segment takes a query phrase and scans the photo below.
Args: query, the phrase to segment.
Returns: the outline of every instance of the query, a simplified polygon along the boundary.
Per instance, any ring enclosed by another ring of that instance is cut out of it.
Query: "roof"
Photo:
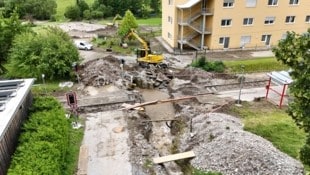
[[[8,80],[0,81],[0,140],[15,114],[22,105],[29,92],[34,81],[34,79],[25,79],[21,80]]]
[[[293,81],[291,77],[290,76],[288,71],[280,71],[278,72],[274,71],[270,73],[267,73],[268,76],[271,77],[271,81],[275,83],[275,84],[282,85],[287,85],[292,83]]]
[[[193,6],[199,2],[201,1],[199,0],[190,0],[186,3],[181,5],[176,6],[179,8],[189,8]]]

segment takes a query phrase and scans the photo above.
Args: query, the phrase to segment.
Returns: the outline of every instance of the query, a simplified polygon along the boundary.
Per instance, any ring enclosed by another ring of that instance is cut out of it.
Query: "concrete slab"
[[[132,175],[132,168],[129,159],[130,148],[127,143],[128,138],[129,136],[127,128],[126,130],[127,125],[122,111],[106,111],[108,112],[91,113],[87,115],[87,119],[85,125],[85,131],[84,135],[83,144],[88,147],[88,154],[89,156],[88,161],[87,174],[92,175]],[[117,127],[124,127],[123,132],[119,132],[117,133],[112,130]]]

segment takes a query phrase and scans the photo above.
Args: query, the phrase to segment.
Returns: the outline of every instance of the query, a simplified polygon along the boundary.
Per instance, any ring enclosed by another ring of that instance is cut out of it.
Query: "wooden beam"
[[[173,118],[175,119],[162,119],[148,120],[141,120],[141,122],[155,122],[168,121],[175,121],[178,119]]]
[[[153,162],[156,164],[172,161],[177,160],[184,159],[188,158],[195,157],[195,155],[193,151],[187,151],[189,152],[185,152],[171,155],[161,157],[153,158]]]
[[[78,166],[78,170],[77,175],[87,175],[88,159],[88,147],[86,145],[82,145],[80,148],[79,157]]]
[[[121,110],[125,110],[123,109],[128,110],[133,109],[139,107],[150,105],[158,104],[163,103],[176,101],[183,100],[191,99],[197,97],[195,96],[184,96],[186,97],[181,97],[172,99],[168,99],[160,100],[151,101],[139,104],[129,106],[129,107],[122,108]]]

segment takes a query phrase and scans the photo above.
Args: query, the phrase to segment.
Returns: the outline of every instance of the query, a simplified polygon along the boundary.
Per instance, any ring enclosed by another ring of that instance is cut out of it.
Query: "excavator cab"
[[[135,31],[136,30],[132,30],[134,29],[130,30],[128,34],[122,39],[122,41],[126,38],[130,37],[128,36],[132,36],[134,37],[141,43],[143,47],[136,50],[137,60],[138,63],[141,64],[161,64],[163,61],[163,55],[161,54],[156,54],[152,53],[151,49],[150,48],[150,43],[141,38]]]

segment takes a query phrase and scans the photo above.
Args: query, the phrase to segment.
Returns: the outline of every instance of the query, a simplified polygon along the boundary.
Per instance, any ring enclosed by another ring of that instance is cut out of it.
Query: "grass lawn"
[[[158,17],[156,18],[141,19],[137,19],[137,23],[140,25],[155,26],[161,26],[162,20],[163,19]]]
[[[224,61],[225,66],[227,67],[229,72],[234,73],[240,73],[241,71],[241,65],[244,65],[244,69],[245,73],[262,72],[278,71],[282,70],[286,70],[288,69],[287,66],[284,65],[279,62],[273,57],[268,57],[264,58],[259,58],[244,60],[228,61]]]
[[[264,100],[260,102],[254,102],[246,103],[245,101],[242,107],[230,106],[227,112],[228,113],[236,116],[240,116],[245,124],[244,129],[248,131],[256,134],[272,142],[275,147],[293,157],[298,159],[299,153],[300,148],[304,145],[306,136],[305,132],[297,127],[294,122],[292,118],[286,113],[284,109],[279,109],[275,106]]]

